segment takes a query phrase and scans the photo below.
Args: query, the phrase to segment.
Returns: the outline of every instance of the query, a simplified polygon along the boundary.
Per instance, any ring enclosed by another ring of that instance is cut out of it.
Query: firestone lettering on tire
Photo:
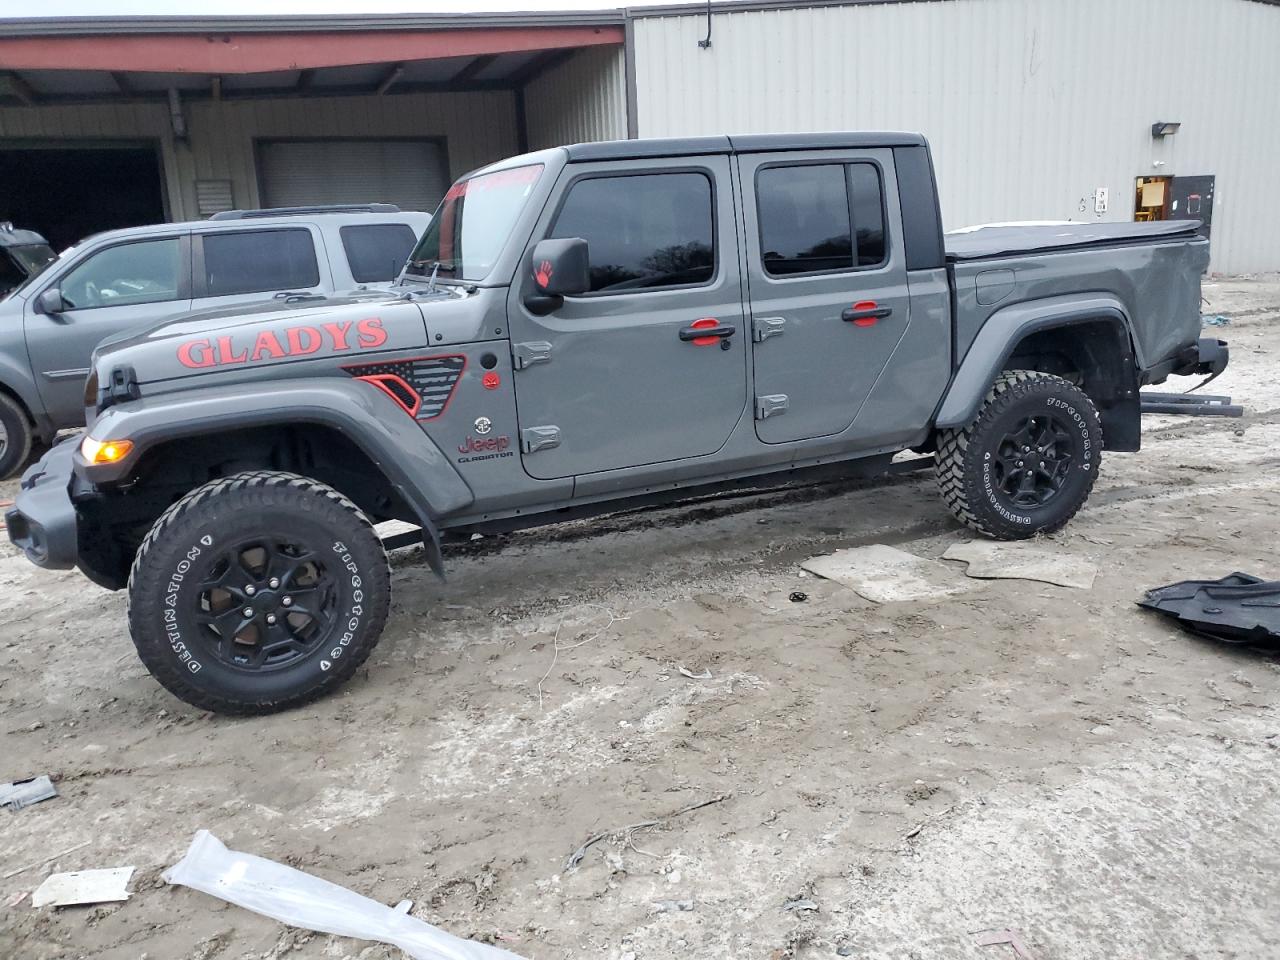
[[[343,566],[351,574],[350,583],[352,588],[351,607],[348,611],[346,629],[335,645],[329,652],[329,657],[336,660],[342,657],[346,649],[354,640],[364,612],[363,603],[364,599],[363,582],[359,569],[346,545],[340,541],[335,541],[332,548]],[[326,672],[332,665],[328,660],[321,660],[320,666]]]

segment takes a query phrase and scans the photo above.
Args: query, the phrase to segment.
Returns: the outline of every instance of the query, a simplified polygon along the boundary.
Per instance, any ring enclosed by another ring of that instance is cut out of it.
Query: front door
[[[1171,179],[1167,220],[1198,220],[1202,223],[1196,233],[1208,239],[1211,231],[1215,177],[1210,175],[1176,176]]]
[[[838,435],[848,430],[905,333],[911,317],[892,153],[888,148],[743,155],[739,159],[746,214],[747,272],[754,339],[755,411],[757,436],[766,443],[782,443]],[[876,427],[873,423],[858,431],[861,438],[873,438]]]
[[[184,234],[121,243],[92,253],[71,266],[52,285],[60,289],[66,310],[53,316],[36,312],[36,298],[48,285],[39,286],[26,303],[24,321],[28,352],[46,410],[60,428],[83,422],[85,383],[93,350],[103,339],[186,312],[191,306],[189,236]]]
[[[525,470],[534,478],[551,479],[715,454],[725,443],[744,413],[749,339],[745,331],[729,159],[723,156],[658,159],[629,164],[623,173],[615,163],[567,165],[529,246],[542,239],[580,237],[589,243],[591,292],[568,299],[555,311],[541,317],[527,309],[524,299],[535,291],[528,260],[512,286],[509,310],[521,446]],[[695,330],[715,328],[720,335],[696,335]]]

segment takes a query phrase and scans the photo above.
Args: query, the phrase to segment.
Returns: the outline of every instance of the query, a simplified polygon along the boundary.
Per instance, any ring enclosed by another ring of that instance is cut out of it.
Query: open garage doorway
[[[132,142],[125,144],[99,144],[70,147],[54,147],[37,144],[0,148],[0,221],[12,221],[15,227],[34,230],[43,235],[58,252],[88,235],[108,229],[164,222],[166,218],[161,162],[157,144]]]

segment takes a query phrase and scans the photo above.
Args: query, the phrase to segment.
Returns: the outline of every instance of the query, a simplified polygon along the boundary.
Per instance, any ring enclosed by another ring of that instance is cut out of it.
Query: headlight
[[[81,454],[88,463],[93,464],[115,463],[126,457],[131,451],[133,447],[132,441],[126,440],[113,441],[109,440],[104,441],[98,440],[86,435],[81,444]]]

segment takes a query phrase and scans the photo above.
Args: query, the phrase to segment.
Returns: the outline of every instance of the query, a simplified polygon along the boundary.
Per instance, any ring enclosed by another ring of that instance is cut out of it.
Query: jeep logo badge
[[[474,421],[474,429],[476,434],[483,436],[489,434],[492,428],[492,421],[487,417],[481,416]]]

